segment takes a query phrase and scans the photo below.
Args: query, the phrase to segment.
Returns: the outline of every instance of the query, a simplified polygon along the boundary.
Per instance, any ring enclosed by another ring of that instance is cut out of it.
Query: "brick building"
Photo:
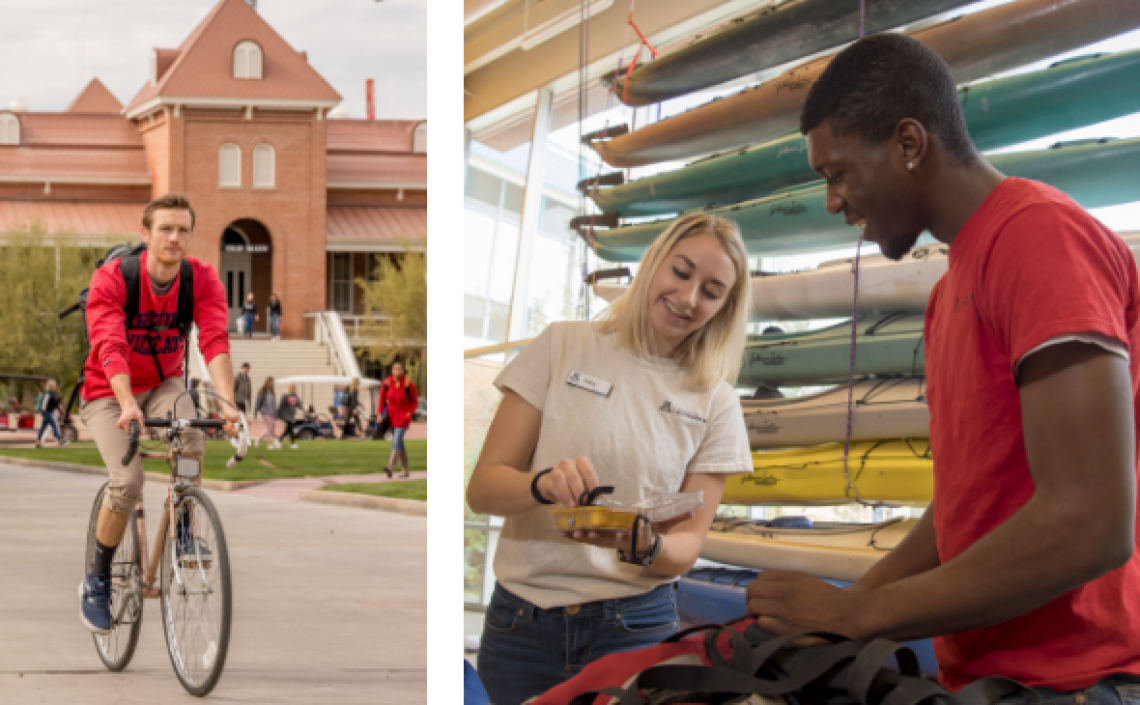
[[[262,307],[275,291],[283,304],[283,338],[304,336],[306,311],[338,310],[347,318],[363,313],[357,278],[369,278],[373,255],[422,248],[426,237],[426,121],[329,119],[342,97],[308,64],[305,53],[292,48],[243,0],[221,0],[178,48],[152,50],[147,84],[124,106],[95,78],[62,114],[0,109],[0,237],[37,223],[63,243],[133,237],[138,232],[143,207],[150,198],[175,190],[191,195],[198,219],[189,253],[216,266],[230,296],[231,318],[249,290]],[[256,329],[265,330],[265,315]]]

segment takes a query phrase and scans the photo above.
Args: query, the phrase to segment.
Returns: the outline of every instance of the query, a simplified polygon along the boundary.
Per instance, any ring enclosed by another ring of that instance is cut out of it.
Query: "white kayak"
[[[841,318],[850,318],[852,311],[852,294],[854,290],[854,258],[826,262],[813,269],[793,273],[752,276],[753,319],[781,321]],[[873,315],[890,312],[923,312],[932,288],[948,269],[948,246],[940,242],[915,248],[900,261],[893,261],[881,255],[864,256],[860,258],[858,315]],[[601,282],[594,285],[596,295],[611,302],[628,290],[628,285]],[[1135,257],[1140,258],[1140,232],[1120,235]]]
[[[811,396],[759,400],[741,400],[742,407],[748,432],[750,446],[753,450],[841,442],[845,441],[848,405],[848,386],[845,384]],[[874,379],[856,382],[853,389],[852,440],[859,441],[886,438],[926,438],[929,434],[930,415],[925,396],[925,378],[919,377]]]
[[[785,570],[805,572],[819,578],[855,582],[886,554],[900,543],[919,520],[915,519],[895,519],[875,524],[841,524],[817,523],[813,529],[772,528],[759,526],[736,526],[729,532],[714,530],[718,525],[723,528],[725,522],[719,518],[707,535],[701,553],[701,558],[719,563],[761,570]]]

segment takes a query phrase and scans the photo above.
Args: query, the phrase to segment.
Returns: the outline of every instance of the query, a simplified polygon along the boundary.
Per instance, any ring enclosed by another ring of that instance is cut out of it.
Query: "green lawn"
[[[224,480],[262,480],[297,477],[373,473],[380,472],[390,456],[391,443],[387,441],[344,441],[315,440],[298,442],[299,449],[266,450],[264,445],[259,449],[251,448],[243,462],[233,470],[227,469],[224,464],[233,455],[233,449],[227,441],[209,441],[203,474],[205,478]],[[79,442],[64,448],[0,448],[0,456],[8,456],[74,463],[99,467],[105,467],[93,442]],[[411,470],[426,470],[427,441],[406,441]],[[148,460],[143,463],[147,471],[168,472],[168,466],[162,461]],[[143,443],[157,450],[162,450],[163,444],[155,442]]]
[[[427,501],[427,480],[412,480],[408,481],[381,483],[348,483],[324,486],[320,489],[326,491],[347,492],[402,499]]]

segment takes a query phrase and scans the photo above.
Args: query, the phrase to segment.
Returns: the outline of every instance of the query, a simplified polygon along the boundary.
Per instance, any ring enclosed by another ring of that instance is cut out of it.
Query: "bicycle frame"
[[[180,439],[174,439],[169,450],[165,453],[147,452],[138,453],[141,459],[162,459],[167,461],[171,471],[171,482],[168,488],[168,494],[163,506],[163,511],[159,526],[166,526],[165,537],[173,540],[176,536],[175,518],[171,508],[182,491],[191,486],[199,486],[201,477],[190,479],[178,476],[176,472],[178,461],[182,454]],[[162,558],[164,533],[160,531],[156,534],[153,552],[148,559],[147,542],[147,534],[144,503],[140,501],[136,508],[139,553],[140,563],[145,569],[141,577],[143,598],[156,598],[160,595],[157,583],[159,562]]]

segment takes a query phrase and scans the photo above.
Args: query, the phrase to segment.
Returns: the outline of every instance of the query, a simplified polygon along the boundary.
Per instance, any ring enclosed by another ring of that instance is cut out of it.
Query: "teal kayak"
[[[860,30],[860,5],[854,2],[837,3],[833,0],[794,0],[741,17],[724,28],[645,64],[640,64],[626,81],[624,72],[615,78],[612,73],[602,80],[617,81],[614,93],[630,106],[644,106],[720,84],[748,74],[764,70],[856,40]],[[967,4],[970,0],[872,0],[866,3],[865,30],[868,34],[910,23]]]
[[[979,151],[995,150],[1140,111],[1140,50],[1112,54],[1087,56],[1059,62],[1045,69],[959,89],[959,97],[970,134]],[[808,164],[806,139],[796,131],[766,143],[729,154],[719,155],[670,171],[611,188],[595,190],[589,194],[602,212],[632,217],[659,215],[715,205],[724,205],[762,197],[784,188],[802,184],[818,178]]]
[[[849,374],[851,323],[847,321],[820,330],[796,333],[750,336],[744,354],[737,387],[769,386],[799,386],[819,384],[846,383]],[[860,317],[857,324],[855,377],[875,376],[915,377],[924,375],[923,314],[896,313],[885,316]]]
[[[990,156],[987,160],[1005,174],[1041,181],[1060,189],[1086,208],[1098,208],[1140,201],[1140,138],[1126,140],[1088,140],[1060,143],[1048,149]],[[845,223],[842,216],[829,214],[826,210],[826,186],[821,180],[806,185],[782,191],[767,197],[709,210],[712,214],[734,220],[738,223],[749,252],[754,255],[776,255],[815,252],[854,246],[859,236],[858,229]],[[672,223],[672,218],[605,230],[595,230],[595,251],[600,258],[610,262],[638,262],[648,245]]]

